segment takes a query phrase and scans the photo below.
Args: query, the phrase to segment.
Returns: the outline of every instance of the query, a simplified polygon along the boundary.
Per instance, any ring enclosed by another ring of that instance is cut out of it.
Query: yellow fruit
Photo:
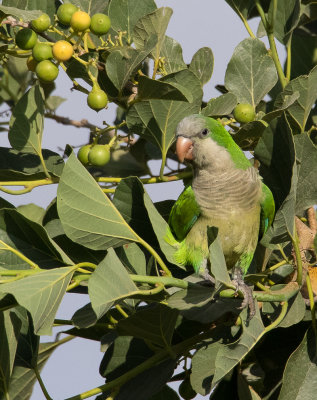
[[[91,20],[90,16],[86,13],[86,12],[78,10],[80,11],[76,11],[72,16],[70,22],[71,27],[73,28],[75,32],[80,32],[84,31],[89,28]]]
[[[58,61],[65,61],[69,60],[72,56],[74,52],[73,47],[70,43],[64,40],[61,40],[56,42],[53,46],[52,50],[54,58]]]

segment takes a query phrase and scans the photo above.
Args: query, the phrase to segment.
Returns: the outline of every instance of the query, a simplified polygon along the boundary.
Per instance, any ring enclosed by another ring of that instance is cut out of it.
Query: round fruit
[[[44,60],[44,61],[39,62],[35,70],[36,74],[41,81],[46,83],[54,81],[57,77],[59,72],[58,68],[55,64],[48,60]]]
[[[105,34],[109,31],[111,24],[110,18],[106,15],[101,13],[96,13],[98,14],[94,14],[91,18],[90,28],[91,32],[98,36]]]
[[[26,63],[27,65],[28,70],[34,72],[35,72],[36,67],[38,63],[33,57],[32,55],[30,56],[29,56]]]
[[[178,391],[182,398],[186,400],[190,400],[195,398],[197,394],[193,389],[192,387],[189,379],[185,379],[180,385]]]
[[[241,103],[237,105],[233,111],[234,118],[235,118],[237,122],[242,123],[247,123],[253,121],[255,117],[255,113],[254,109],[252,105],[248,103]]]
[[[110,149],[109,145],[105,145],[97,144],[92,147],[88,154],[88,159],[91,164],[95,166],[99,166],[100,167],[105,165],[109,162],[110,158]]]
[[[89,162],[88,155],[90,151],[92,146],[89,144],[88,144],[81,147],[78,152],[77,157],[79,160],[83,165],[87,165]]]
[[[47,44],[42,42],[39,42],[33,47],[32,51],[32,55],[36,61],[41,62],[39,61],[47,60],[51,58],[53,58],[52,48],[51,46]]]
[[[87,99],[87,103],[90,108],[96,111],[100,111],[101,109],[105,108],[108,103],[108,98],[106,94],[103,90],[99,89],[93,89],[88,95]]]
[[[58,40],[53,46],[52,50],[54,58],[58,61],[65,61],[69,60],[72,56],[74,52],[73,47],[70,43],[64,40]]]
[[[86,13],[86,12],[78,10],[80,11],[77,11],[72,15],[70,23],[71,27],[73,28],[75,32],[80,32],[84,31],[89,28],[91,20],[90,16]]]
[[[16,44],[20,49],[27,50],[31,49],[36,45],[37,41],[37,35],[32,29],[28,28],[22,28],[22,29],[18,31],[15,38]]]
[[[70,3],[65,3],[60,6],[57,11],[57,17],[60,23],[67,26],[70,25],[71,18],[72,16],[78,9],[76,6]]]
[[[50,16],[44,13],[39,17],[38,18],[31,21],[31,25],[34,30],[38,32],[42,32],[46,31],[51,24]]]

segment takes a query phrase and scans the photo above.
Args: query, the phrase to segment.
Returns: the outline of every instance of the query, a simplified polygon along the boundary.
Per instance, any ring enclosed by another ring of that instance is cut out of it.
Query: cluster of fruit
[[[40,81],[44,83],[48,83],[52,82],[57,78],[59,71],[58,67],[59,63],[67,61],[75,54],[76,50],[73,45],[72,38],[75,34],[82,38],[84,33],[90,32],[98,36],[104,35],[109,31],[111,24],[109,17],[106,14],[98,13],[91,16],[87,13],[78,9],[76,6],[70,3],[65,3],[58,8],[56,16],[58,22],[64,26],[71,28],[69,36],[64,37],[67,40],[59,40],[55,43],[47,41],[39,41],[37,33],[43,33],[48,30],[52,26],[50,18],[47,14],[43,14],[38,18],[31,21],[30,28],[23,28],[18,31],[15,37],[16,45],[23,50],[31,50],[32,52],[27,61],[28,70],[35,72]],[[106,107],[108,102],[108,98],[106,94],[95,81],[92,89],[87,98],[88,107],[98,111]]]
[[[110,160],[110,146],[107,144],[104,145],[100,144],[96,144],[92,145],[88,144],[81,147],[78,152],[77,156],[79,160],[82,164],[87,166],[89,164],[94,166],[101,167],[107,164]]]

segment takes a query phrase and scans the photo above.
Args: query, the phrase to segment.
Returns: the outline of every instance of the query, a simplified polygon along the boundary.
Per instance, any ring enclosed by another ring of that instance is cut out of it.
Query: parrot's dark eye
[[[209,134],[209,133],[208,129],[204,129],[203,131],[202,129],[201,135],[205,137]]]

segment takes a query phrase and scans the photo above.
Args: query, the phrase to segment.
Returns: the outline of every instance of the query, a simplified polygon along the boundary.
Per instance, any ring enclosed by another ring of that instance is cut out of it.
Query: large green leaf
[[[50,335],[51,334],[53,322],[60,303],[66,291],[67,287],[74,272],[74,267],[63,267],[45,271],[37,272],[33,275],[24,278],[10,283],[2,284],[0,288],[1,293],[5,293],[12,294],[20,305],[27,309],[31,313],[34,325],[34,333]]]
[[[169,36],[165,36],[164,40],[161,47],[160,57],[164,60],[164,67],[166,74],[170,74],[187,68],[187,66],[183,59],[183,54],[181,45],[175,40]]]
[[[253,1],[251,0],[225,0],[230,7],[234,10],[241,19],[247,19],[249,15],[250,12],[254,6],[255,5]]]
[[[163,81],[166,79],[162,78],[156,81],[145,76],[140,76],[139,81],[138,93],[138,97],[142,100],[157,99],[183,101],[193,101],[192,95],[190,91],[188,91],[186,87],[181,85],[177,82],[170,81],[170,83]]]
[[[27,10],[23,11],[24,17],[20,17],[26,21],[30,21],[30,20],[38,17],[44,12],[48,14],[51,17],[52,21],[56,10],[56,4],[50,0],[3,0],[2,3],[4,5],[18,8],[22,14],[22,10]],[[15,16],[19,16],[18,14]]]
[[[211,272],[217,281],[225,284],[230,285],[231,281],[227,268],[225,258],[223,253],[221,244],[220,240],[218,236],[218,228],[210,227],[208,230],[208,241],[211,242],[209,249],[210,266]]]
[[[308,134],[304,133],[303,134],[294,136],[298,175],[298,179],[296,199],[296,211],[299,215],[308,208],[317,204],[317,148],[311,140]]]
[[[7,394],[9,389],[9,383],[12,371],[15,358],[18,340],[18,336],[20,331],[21,325],[21,321],[15,312],[11,310],[5,311],[0,311],[0,338],[1,342],[0,361],[0,392]]]
[[[287,362],[283,377],[283,381],[279,398],[279,400],[294,399],[314,399],[317,391],[317,381],[315,378],[317,371],[316,343],[316,339],[312,329],[311,328],[306,334],[303,340],[297,349],[293,353]]]
[[[38,18],[42,13],[42,11],[38,10],[29,11],[18,8],[6,6],[4,5],[0,5],[0,9],[4,14],[9,15],[16,17],[25,21],[30,21],[30,20]]]
[[[157,37],[157,43],[154,49],[151,53],[152,57],[156,60],[160,59],[159,58],[163,42],[165,37],[165,33],[170,19],[173,12],[171,8],[167,7],[163,7],[158,9],[153,12],[146,15],[138,20],[133,30],[133,40],[137,49],[142,49],[150,36],[153,34]]]
[[[127,297],[134,293],[135,294],[138,290],[136,286],[131,279],[127,271],[124,267],[113,249],[109,249],[107,255],[94,272],[89,280],[88,287],[88,291],[93,309],[96,314],[98,319],[102,317],[110,308],[114,302]]]
[[[193,98],[193,102],[186,102],[167,100],[155,100],[142,101],[135,104],[129,109],[127,116],[127,123],[129,130],[143,136],[160,148],[163,157],[165,158],[167,152],[174,139],[175,130],[178,123],[181,119],[188,115],[199,112],[202,96],[202,90],[198,78],[190,70],[183,70],[181,71],[164,77],[161,81],[174,84],[178,84],[187,88],[192,94]]]
[[[306,124],[312,108],[317,98],[317,66],[315,66],[308,75],[296,78],[288,83],[283,91],[276,100],[275,105],[279,107],[279,105],[284,103],[285,99],[286,98],[297,92],[299,93],[299,97],[295,101],[295,102],[288,107],[287,112],[291,118],[292,126],[299,132],[304,132]]]
[[[159,304],[142,309],[126,319],[122,319],[118,324],[118,331],[120,335],[131,335],[138,338],[150,341],[151,343],[167,348],[170,346],[175,327],[176,322],[178,315],[178,311],[172,309],[166,306]]]
[[[212,75],[214,63],[214,57],[211,49],[207,47],[200,48],[193,56],[189,68],[199,79],[202,85],[206,84],[210,79]]]
[[[31,153],[39,155],[41,154],[41,146],[44,121],[43,117],[44,113],[44,94],[42,89],[37,85],[33,86],[23,95],[14,108],[12,114],[10,121],[9,140],[12,147],[17,150],[23,152]]]
[[[109,55],[106,60],[106,71],[110,79],[115,86],[119,91],[122,91],[129,79],[132,79],[134,74],[140,65],[153,49],[157,42],[156,38],[153,34],[141,50],[137,50],[130,47],[125,47],[121,49],[113,51]]]
[[[250,103],[255,107],[260,101],[274,86],[277,81],[277,72],[273,60],[269,54],[263,42],[258,39],[249,38],[242,41],[235,49],[232,57],[229,62],[225,76],[225,85],[228,90],[236,95],[239,103]]]
[[[295,149],[293,137],[291,129],[284,116],[272,121],[269,126],[265,129],[261,138],[255,150],[255,156],[261,162],[260,169],[261,174],[273,193],[277,211],[273,225],[268,231],[263,240],[265,244],[274,243],[280,243],[289,240],[289,234],[293,235],[294,231],[294,222],[296,198],[297,176],[297,169],[295,161]]]
[[[140,275],[146,275],[146,261],[144,253],[136,243],[130,243],[116,249],[116,252],[121,261],[129,272]]]
[[[216,365],[215,371],[212,383],[213,387],[238,364],[251,349],[252,349],[263,334],[264,328],[258,307],[256,306],[257,313],[249,322],[248,326],[243,324],[243,331],[240,338],[234,343],[222,347],[217,353],[215,365]],[[242,319],[246,318],[247,312],[245,309],[241,314]]]
[[[207,105],[203,108],[201,113],[206,116],[214,117],[217,116],[227,115],[231,113],[236,105],[237,105],[237,100],[236,96],[232,93],[228,92],[216,98],[213,98],[208,101]]]
[[[127,32],[128,43],[130,43],[132,38],[133,29],[138,20],[142,17],[152,12],[157,8],[154,0],[111,0],[109,7],[109,16],[111,20],[112,27],[116,32],[123,31]]]
[[[268,13],[268,17],[269,23],[273,23],[274,27],[274,35],[281,43],[286,44],[288,43],[291,37],[293,31],[296,27],[299,21],[300,13],[300,0],[280,0],[275,4],[271,1]],[[273,8],[276,7],[275,14],[275,19],[276,20],[272,21],[273,15]]]
[[[159,213],[139,180],[133,177],[122,180],[119,184],[115,194],[114,201],[115,204],[127,221],[135,230],[140,236],[144,237],[152,244],[157,245],[157,243],[153,237],[153,230],[160,247],[168,261],[175,264],[174,256],[175,248],[168,243],[164,238],[167,233],[168,227],[167,223]]]
[[[103,250],[113,246],[118,246],[128,241],[139,241],[139,238],[126,222],[108,197],[104,194],[99,186],[82,164],[78,161],[76,156],[72,153],[64,168],[57,191],[57,207],[60,219],[66,235],[73,241],[89,248],[96,250]]]
[[[291,47],[291,54],[300,54],[300,57],[291,57],[291,77],[292,79],[300,75],[308,74],[311,69],[317,64],[317,51],[316,53],[317,45],[317,36],[312,36],[307,33],[304,29],[296,29],[292,36]]]
[[[16,150],[10,149],[11,148],[0,147],[0,177],[1,181],[27,180],[27,181],[46,178],[46,176],[40,158],[35,153],[22,153]],[[57,153],[44,149],[42,155],[47,169],[53,176],[60,176],[64,165],[64,161]]]
[[[2,209],[0,212],[0,261],[3,267],[13,269],[29,269],[30,265],[22,258],[10,251],[8,246],[18,251],[43,268],[50,268],[65,265],[69,260],[64,254],[54,243],[49,237],[44,228],[39,224],[30,220],[14,209]]]
[[[79,7],[80,9],[85,11],[91,15],[95,14],[96,13],[107,13],[108,6],[109,0],[72,0],[71,2]]]

